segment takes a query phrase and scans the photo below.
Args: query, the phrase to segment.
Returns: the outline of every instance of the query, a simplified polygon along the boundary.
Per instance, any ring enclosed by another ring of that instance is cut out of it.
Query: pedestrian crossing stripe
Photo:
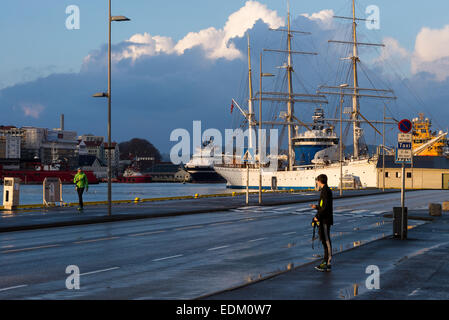
[[[369,211],[367,210],[361,209],[363,210],[356,210],[350,212],[355,214],[356,213],[363,213]]]
[[[288,207],[286,208],[282,208],[272,209],[275,211],[285,211],[293,209],[293,207]]]
[[[294,207],[282,208],[262,207],[254,206],[252,207],[245,207],[234,209],[229,210],[231,211],[241,213],[261,212],[269,214],[278,214],[284,212],[297,215],[303,215],[307,216],[316,214],[316,211],[312,209],[307,207],[294,210]],[[335,216],[356,217],[375,217],[387,212],[386,210],[370,211],[365,209],[355,210],[350,211],[346,210],[339,209],[334,211]]]
[[[378,214],[385,213],[388,211],[382,210],[378,211],[373,211],[372,213],[374,214]]]

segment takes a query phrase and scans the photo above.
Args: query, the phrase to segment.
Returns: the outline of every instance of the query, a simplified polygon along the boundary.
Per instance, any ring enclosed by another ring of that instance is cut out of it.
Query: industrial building
[[[14,126],[0,126],[0,159],[21,159],[21,147],[23,143],[24,139],[24,131],[21,129]]]
[[[405,165],[405,185],[406,189],[449,189],[449,159],[444,156],[415,156],[413,159],[413,163],[409,165]],[[379,157],[377,165],[378,179],[378,188],[383,188],[385,182],[385,188],[401,188],[402,182],[402,169],[401,164],[396,164],[394,160],[394,156],[386,155],[385,158],[385,169],[383,169],[383,162],[382,157]]]

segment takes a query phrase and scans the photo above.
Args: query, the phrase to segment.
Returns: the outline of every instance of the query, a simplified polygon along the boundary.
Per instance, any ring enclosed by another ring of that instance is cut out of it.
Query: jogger
[[[77,173],[74,178],[74,184],[75,184],[78,195],[79,201],[79,206],[78,210],[83,210],[83,194],[84,190],[88,191],[88,181],[87,177],[84,172],[82,172],[81,168],[78,168]]]

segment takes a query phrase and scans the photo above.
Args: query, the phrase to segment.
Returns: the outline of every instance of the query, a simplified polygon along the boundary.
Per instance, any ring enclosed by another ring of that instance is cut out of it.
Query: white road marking
[[[112,240],[120,238],[121,237],[110,237],[106,238],[102,238],[86,240],[83,240],[75,242],[73,243],[79,244],[95,242],[101,241]]]
[[[367,212],[368,210],[363,209],[361,210],[356,210],[350,212],[353,214],[355,214]]]
[[[24,287],[29,286],[27,285],[19,285],[17,286],[16,286],[5,288],[0,289],[0,292],[11,290]]]
[[[245,218],[247,219],[238,220],[244,222],[256,220],[258,218]]]
[[[266,206],[262,207],[259,207],[259,210],[270,210],[274,209],[270,206]]]
[[[286,211],[291,209],[294,207],[288,207],[286,208],[282,208],[272,209],[275,211]]]
[[[221,249],[226,248],[230,247],[228,246],[230,245],[223,245],[225,246],[221,246],[213,248],[208,249],[208,251],[212,251]]]
[[[295,234],[298,232],[288,232],[286,233],[281,234],[283,235],[288,235]]]
[[[114,267],[110,268],[104,269],[88,272],[79,274],[81,275],[79,276],[83,276],[93,274],[104,272],[115,270],[121,268],[119,267]]]
[[[270,210],[266,210],[262,211],[259,211],[259,212],[267,214],[278,214],[279,212],[280,211]]]
[[[48,245],[33,247],[17,249],[7,250],[6,250],[1,253],[10,253],[26,251],[34,250],[39,249],[41,249],[55,247],[61,246],[59,244],[55,244],[53,245]]]
[[[152,260],[153,262],[165,260],[179,257],[183,256],[183,254],[178,254],[180,255],[177,255],[166,257],[156,259]]]
[[[301,212],[313,210],[311,209],[313,208],[307,207],[303,208],[301,208],[294,211],[297,212]]]
[[[226,221],[228,222],[224,221],[226,222],[221,222],[210,224],[210,226],[215,226],[219,225],[230,224],[234,222],[235,221]]]
[[[204,227],[203,225],[200,225],[196,226],[192,226],[182,227],[174,229],[175,231],[179,231],[186,230],[195,229]]]
[[[254,239],[247,241],[250,242],[254,242],[264,240],[268,238],[264,237],[262,238]]]
[[[410,293],[408,296],[413,296],[417,294],[420,289],[421,288],[417,288],[417,289]]]
[[[241,207],[235,210],[242,210],[240,211],[244,210],[243,211],[247,210],[251,210],[261,208],[258,206],[248,206],[244,207]]]
[[[140,236],[149,235],[162,233],[167,231],[165,230],[161,230],[159,231],[154,231],[141,233],[133,234],[128,235],[130,236]]]
[[[314,212],[292,212],[292,214],[299,215],[305,215],[314,214]]]
[[[378,214],[385,213],[388,211],[384,210],[378,210],[380,211],[375,211],[371,212],[374,214]]]

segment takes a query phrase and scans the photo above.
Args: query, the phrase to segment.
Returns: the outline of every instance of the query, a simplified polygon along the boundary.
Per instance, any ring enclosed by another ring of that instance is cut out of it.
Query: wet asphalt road
[[[80,212],[74,207],[55,207],[32,209],[20,209],[12,212],[3,210],[0,210],[0,232],[19,231],[34,229],[37,227],[53,227],[56,225],[62,226],[88,224],[95,222],[102,222],[132,220],[142,218],[179,215],[223,211],[238,208],[245,204],[245,195],[235,195],[237,196],[219,197],[204,197],[196,199],[188,199],[164,201],[147,202],[114,204],[112,210],[112,216],[108,218],[106,205],[86,205],[84,211]],[[270,193],[263,193],[263,201],[264,205],[276,205],[309,201],[317,201],[320,192]],[[378,194],[379,190],[348,190],[344,192],[344,197],[352,196],[362,194],[366,196],[370,195],[374,193]],[[258,195],[257,194],[250,194],[250,204],[258,203]],[[389,192],[399,192],[390,190]]]
[[[272,207],[244,207],[228,211],[192,215],[90,225],[6,233],[0,234],[0,299],[190,299],[235,286],[284,269],[291,263],[298,265],[315,260],[322,250],[317,241],[314,251],[311,246],[312,231],[310,225],[313,213],[305,203]],[[334,200],[335,222],[332,232],[334,251],[339,252],[390,235],[392,230],[391,219],[383,218],[383,214],[391,212],[391,207],[399,205],[400,193]],[[444,191],[417,191],[409,194],[406,203],[410,209],[427,208],[429,202],[441,202],[448,193]],[[81,273],[79,290],[67,290],[65,269],[69,264],[78,266]],[[423,224],[418,221],[408,221],[412,225]]]

